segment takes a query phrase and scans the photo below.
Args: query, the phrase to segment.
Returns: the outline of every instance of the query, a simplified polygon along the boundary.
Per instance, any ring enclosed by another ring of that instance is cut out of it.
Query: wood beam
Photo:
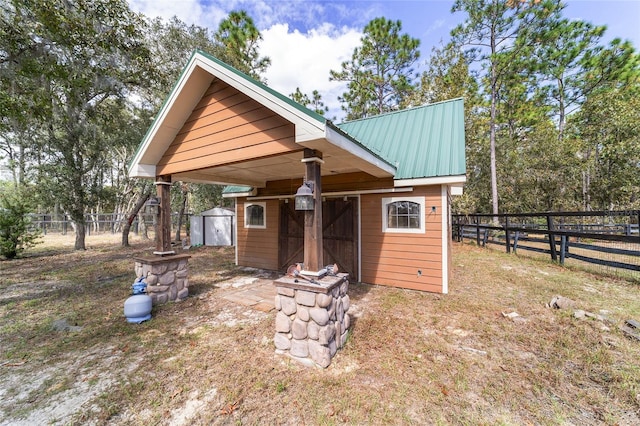
[[[171,248],[171,200],[170,195],[171,179],[171,175],[156,176],[157,195],[160,200],[160,204],[158,210],[156,237],[156,250],[152,253],[162,256],[172,255],[176,253]]]
[[[313,194],[314,200],[314,210],[305,212],[304,243],[304,260],[305,270],[312,272],[318,272],[323,266],[323,237],[322,214],[322,189],[321,170],[322,154],[315,150],[305,149],[303,163],[304,161],[306,166],[305,181],[309,182],[313,182],[314,188]]]

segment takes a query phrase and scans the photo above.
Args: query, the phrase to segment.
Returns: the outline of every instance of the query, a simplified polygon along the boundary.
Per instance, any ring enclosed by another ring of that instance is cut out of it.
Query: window
[[[425,213],[424,206],[425,204],[424,197],[393,197],[382,199],[382,206],[383,232],[414,233],[424,233],[425,227]]]
[[[266,203],[262,202],[255,202],[253,203],[245,204],[245,228],[266,228]]]

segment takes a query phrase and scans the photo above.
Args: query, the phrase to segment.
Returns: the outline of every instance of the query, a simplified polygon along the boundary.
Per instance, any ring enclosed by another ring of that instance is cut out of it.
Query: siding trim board
[[[390,188],[388,189],[381,189],[354,191],[321,192],[323,197],[358,196],[364,194],[378,194],[399,193],[412,192],[414,188]],[[286,199],[290,199],[294,198],[295,194],[289,195],[258,196],[248,196],[249,200],[259,200],[280,199],[278,200]],[[239,194],[227,194],[226,197],[223,193],[223,198],[230,197],[235,197]]]
[[[442,266],[442,294],[448,294],[448,272],[450,263],[449,262],[449,249],[450,245],[449,230],[449,225],[448,221],[450,212],[449,213],[448,192],[447,185],[441,185],[441,206],[442,234],[441,238],[442,256],[441,264]]]

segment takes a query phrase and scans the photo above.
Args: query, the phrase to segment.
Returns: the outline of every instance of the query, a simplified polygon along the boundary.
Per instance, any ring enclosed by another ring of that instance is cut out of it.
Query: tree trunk
[[[491,183],[492,205],[492,212],[495,216],[499,213],[497,175],[496,154],[496,133],[497,99],[498,97],[496,65],[494,63],[491,68],[491,96],[490,119],[490,165]],[[492,55],[495,54],[495,41],[492,33],[491,49],[492,47]],[[498,221],[497,216],[494,217],[494,222]]]
[[[125,247],[129,247],[129,234],[131,226],[136,217],[148,199],[150,195],[149,193],[142,193],[139,198],[128,217],[123,226],[122,233],[122,239],[121,246]]]
[[[144,215],[141,211],[138,215],[138,235],[144,240],[149,240],[148,232],[148,228],[145,219]]]
[[[86,250],[85,239],[85,232],[86,228],[85,223],[83,218],[79,220],[77,218],[73,218],[75,225],[75,241],[74,250]]]

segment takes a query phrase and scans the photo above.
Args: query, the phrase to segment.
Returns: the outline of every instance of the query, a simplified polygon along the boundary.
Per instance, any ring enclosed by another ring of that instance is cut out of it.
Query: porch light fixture
[[[295,210],[306,211],[310,211],[314,210],[314,201],[313,197],[314,183],[312,182],[304,182],[298,189],[295,195]]]
[[[158,206],[160,205],[160,201],[159,197],[153,196],[151,196],[145,204],[147,206]]]

